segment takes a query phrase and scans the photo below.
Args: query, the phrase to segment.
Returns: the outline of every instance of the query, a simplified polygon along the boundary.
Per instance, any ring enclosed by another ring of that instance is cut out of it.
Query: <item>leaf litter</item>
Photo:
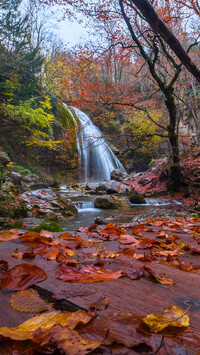
[[[48,274],[36,265],[34,259],[31,264],[19,264],[11,268],[5,260],[0,260],[1,290],[5,288],[14,291],[18,291],[11,296],[10,303],[13,308],[21,312],[43,313],[39,316],[31,318],[17,327],[12,328],[4,327],[0,328],[1,347],[10,348],[12,354],[22,355],[25,350],[31,354],[39,352],[51,354],[58,350],[62,353],[71,355],[93,353],[101,352],[109,347],[111,354],[117,353],[118,349],[129,349],[137,354],[140,347],[156,354],[163,355],[171,353],[192,354],[200,354],[200,339],[199,334],[186,330],[190,322],[186,311],[175,305],[170,306],[160,314],[154,313],[144,316],[122,313],[110,313],[109,306],[112,299],[101,297],[95,301],[87,303],[92,313],[81,311],[71,313],[64,311],[51,311],[53,306],[41,298],[37,292],[29,287],[45,280]],[[43,231],[39,234],[35,232],[24,232],[16,230],[0,233],[0,241],[18,240],[29,247],[25,253],[17,249],[13,251],[13,257],[20,259],[25,258],[41,258],[58,263],[57,272],[57,278],[65,282],[86,284],[114,280],[120,277],[128,277],[131,282],[137,282],[148,275],[154,280],[162,285],[166,285],[173,288],[175,281],[164,273],[155,272],[155,268],[147,267],[146,262],[155,264],[165,264],[173,268],[177,268],[184,272],[199,272],[200,267],[190,262],[185,262],[184,256],[191,257],[199,252],[199,244],[200,224],[197,218],[179,219],[172,221],[168,219],[157,218],[137,225],[116,225],[109,222],[105,228],[100,228],[96,225],[79,228],[80,233],[86,234],[86,239],[82,236],[69,233],[61,233],[57,239],[55,234]],[[59,300],[77,297],[90,297],[94,291],[76,289],[69,291],[65,290],[54,294],[54,298]],[[114,249],[105,246],[95,249],[96,244],[100,241],[115,243]],[[182,233],[190,234],[190,241],[182,240]],[[105,268],[107,261],[115,266],[114,270]],[[86,248],[92,251],[84,258]],[[141,265],[137,267],[131,264],[133,260]],[[148,233],[154,233],[154,238],[149,238]],[[126,266],[118,268],[122,262]]]

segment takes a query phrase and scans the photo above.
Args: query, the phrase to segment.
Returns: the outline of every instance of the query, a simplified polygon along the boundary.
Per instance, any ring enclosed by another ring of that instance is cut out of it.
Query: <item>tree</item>
[[[4,101],[11,100],[16,103],[20,100],[24,100],[28,99],[32,96],[36,95],[38,90],[39,76],[44,58],[40,54],[40,47],[34,47],[30,48],[29,37],[29,30],[28,15],[21,14],[19,7],[21,3],[21,0],[14,1],[10,0],[5,6],[5,0],[0,0],[0,9],[3,14],[0,24],[1,33],[0,36],[0,46],[1,50],[0,59],[0,96]]]
[[[181,7],[174,6],[174,1],[170,0],[146,1],[132,1],[120,0],[113,2],[105,0],[98,3],[95,1],[78,1],[72,4],[71,1],[64,0],[60,3],[68,5],[67,13],[76,10],[83,13],[95,23],[95,31],[102,35],[101,27],[106,28],[112,41],[112,48],[120,46],[125,50],[129,50],[132,54],[134,60],[141,59],[141,67],[140,72],[143,67],[146,76],[151,77],[155,91],[150,96],[154,95],[158,90],[165,103],[168,114],[168,122],[167,126],[159,125],[167,133],[171,147],[172,155],[171,176],[170,187],[174,190],[178,190],[182,182],[182,177],[179,162],[179,153],[178,132],[179,118],[177,110],[176,97],[176,88],[180,75],[183,71],[183,65],[185,65],[199,81],[199,72],[195,65],[192,61],[188,54],[194,46],[198,44],[198,36],[194,33],[190,33],[190,42],[185,50],[178,39],[183,34],[184,30],[186,16]],[[126,102],[124,99],[111,101],[110,105],[127,105],[134,107],[147,113],[148,118],[153,119],[148,113],[146,107],[147,97],[139,102],[134,100]],[[105,53],[107,43],[102,40],[101,45]],[[56,1],[48,0],[50,4]],[[162,18],[158,15],[162,12]],[[172,28],[173,32],[168,29]],[[156,20],[155,24],[152,20]]]

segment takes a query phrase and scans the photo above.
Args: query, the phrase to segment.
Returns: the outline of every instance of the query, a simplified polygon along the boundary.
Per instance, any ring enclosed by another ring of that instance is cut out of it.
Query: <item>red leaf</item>
[[[40,268],[34,265],[28,264],[20,264],[10,269],[4,276],[1,282],[1,289],[3,288],[7,288],[10,290],[22,290],[27,288],[30,286],[40,282],[46,279],[47,277],[46,273]]]

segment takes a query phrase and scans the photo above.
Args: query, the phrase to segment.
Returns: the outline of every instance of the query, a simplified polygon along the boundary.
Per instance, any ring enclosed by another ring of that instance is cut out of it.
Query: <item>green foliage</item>
[[[23,124],[28,125],[27,127],[36,126],[40,126],[38,127],[43,128],[50,127],[51,122],[54,118],[55,117],[44,110],[46,108],[51,108],[48,97],[46,97],[44,102],[40,101],[41,107],[35,109],[31,107],[35,104],[35,100],[36,99],[32,98],[29,100],[24,102],[20,101],[19,105],[5,104],[1,105],[5,115],[6,114],[8,118],[8,119],[12,120],[14,119]]]
[[[33,98],[24,102],[20,101],[19,105],[7,104],[3,104],[1,108],[5,117],[5,125],[16,121],[17,126],[20,126],[23,131],[21,139],[21,142],[26,144],[28,146],[30,145],[43,146],[47,147],[51,149],[55,149],[59,146],[61,142],[57,141],[51,140],[52,132],[52,124],[54,117],[50,112],[51,109],[50,100],[46,95],[44,101],[40,101],[40,107],[36,107],[37,105],[37,100]]]
[[[123,127],[124,131],[128,133],[129,137],[127,137],[127,141],[124,143],[137,147],[137,151],[144,153],[150,153],[155,151],[153,150],[158,149],[161,138],[157,135],[158,129],[157,125],[148,119],[147,118],[145,112],[141,111],[133,110],[133,117],[126,122]],[[159,122],[160,116],[156,113],[152,112],[151,115],[155,122]]]
[[[33,229],[33,231],[38,232],[38,233],[42,230],[46,230],[52,232],[63,232],[63,228],[57,223],[53,221],[46,221],[46,222],[41,224]]]
[[[29,18],[28,14],[24,15],[20,12],[19,7],[22,1],[20,0],[0,0],[0,9],[1,15],[0,26],[0,99],[7,102],[11,101],[16,104],[21,100],[26,100],[35,95],[39,92],[39,82],[42,65],[44,60],[40,53],[40,48],[36,47],[30,42],[31,34],[31,28],[29,25]]]

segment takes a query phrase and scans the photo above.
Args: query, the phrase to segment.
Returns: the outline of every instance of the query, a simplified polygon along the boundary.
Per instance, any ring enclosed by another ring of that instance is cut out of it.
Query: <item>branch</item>
[[[152,5],[149,0],[131,0],[140,11],[153,30],[154,32],[159,33],[179,59],[182,63],[192,74],[200,83],[200,71],[196,66],[182,46],[178,39],[175,36],[170,30],[166,23],[163,20],[158,14]],[[120,0],[121,3],[122,0]]]

